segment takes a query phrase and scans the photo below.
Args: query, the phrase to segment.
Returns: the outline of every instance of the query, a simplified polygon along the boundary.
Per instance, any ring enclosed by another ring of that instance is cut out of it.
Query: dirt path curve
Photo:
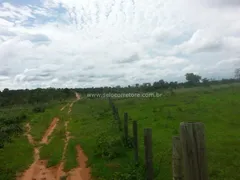
[[[31,134],[30,135],[31,129],[31,127],[29,123],[28,122],[25,126],[26,130],[26,134],[24,135],[26,135],[28,140],[31,145],[34,145],[35,143],[33,138]]]
[[[66,105],[61,108],[61,111],[63,111],[68,105],[69,107],[69,103],[66,104]]]
[[[21,177],[17,177],[17,180],[53,180],[57,179],[54,177],[59,176],[56,170],[57,168],[55,167],[51,168],[47,168],[47,161],[45,160],[40,160],[40,148],[42,147],[34,147],[34,161],[30,167],[23,173]],[[55,128],[59,119],[55,117],[51,123],[49,127],[46,131],[40,143],[43,144],[47,144],[48,142],[48,137],[51,135]],[[30,144],[34,146],[36,143],[30,133],[31,131],[31,127],[29,123],[27,123],[26,126],[27,132],[26,130],[26,135]]]
[[[56,127],[57,124],[59,120],[59,118],[55,117],[51,123],[49,127],[45,133],[40,143],[43,144],[48,144],[48,138],[52,133]]]

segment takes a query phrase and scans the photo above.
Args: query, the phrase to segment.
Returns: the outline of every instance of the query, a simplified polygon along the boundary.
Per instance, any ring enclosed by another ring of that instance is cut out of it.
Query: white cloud
[[[43,0],[42,6],[30,5],[16,5],[8,3],[0,3],[0,72],[7,70],[9,74],[3,75],[0,89],[5,87],[16,88],[29,88],[53,86],[59,87],[64,86],[74,87],[134,84],[140,82],[149,82],[161,79],[172,80],[184,80],[184,73],[191,72],[197,72],[203,76],[218,76],[229,77],[234,71],[232,64],[237,62],[240,55],[239,49],[240,45],[240,5],[234,1],[208,1],[192,0],[166,1],[144,0],[132,1],[96,0],[90,1],[84,0],[80,1],[74,0],[65,1],[61,0]],[[54,67],[50,71],[49,67]]]

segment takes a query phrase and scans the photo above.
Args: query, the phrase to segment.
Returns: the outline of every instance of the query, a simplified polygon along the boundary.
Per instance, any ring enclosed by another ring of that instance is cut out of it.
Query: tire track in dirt
[[[68,114],[70,114],[72,110],[72,108],[75,102],[79,101],[81,97],[80,94],[79,94],[76,92],[75,91],[76,100],[72,102],[69,106],[69,109]]]
[[[73,169],[68,172],[68,175],[67,180],[91,180],[91,169],[86,166],[88,159],[86,155],[85,155],[80,145],[77,145],[76,147],[77,153],[77,157],[78,167]],[[79,94],[75,92],[76,97],[76,101],[75,101],[70,105],[69,114],[71,111],[71,109],[74,103],[78,101],[81,98]]]
[[[66,121],[65,124],[65,143],[63,152],[62,156],[62,160],[64,161],[67,148],[69,140],[70,140],[70,132],[68,130],[68,125],[69,121]]]
[[[34,147],[34,161],[28,169],[19,177],[17,177],[17,180],[51,180],[60,179],[60,176],[59,178],[55,178],[59,176],[58,174],[57,167],[55,167],[47,168],[47,161],[45,160],[40,160],[40,148],[42,147]],[[40,143],[43,144],[47,144],[48,142],[48,137],[51,135],[55,128],[59,120],[58,118],[54,118],[49,127],[45,133]],[[34,146],[36,143],[30,133],[31,131],[31,127],[29,123],[26,124],[26,128],[27,130],[26,135],[30,144]]]
[[[77,158],[78,166],[80,166],[74,169],[70,170],[69,175],[67,178],[67,180],[91,180],[91,172],[90,168],[88,168],[86,164],[87,164],[88,159],[86,155],[84,153],[81,147],[79,146],[81,145],[77,145],[76,147],[77,151]]]
[[[59,120],[59,118],[55,117],[51,123],[49,127],[45,133],[40,143],[43,144],[48,144],[49,140],[48,142],[48,138],[52,133],[56,127],[57,124]]]
[[[68,130],[68,125],[70,120],[67,120],[65,123],[65,143],[63,152],[62,157],[62,162],[64,167],[65,160],[66,152],[70,138],[71,138],[70,136],[70,132]],[[72,110],[72,107],[76,101],[77,102],[79,99],[80,101],[80,96],[79,94],[75,92],[76,98],[76,100],[72,102],[69,106],[69,109],[68,114],[70,114]]]
[[[91,178],[90,168],[87,168],[86,163],[88,159],[86,155],[84,153],[82,149],[79,144],[76,146],[77,152],[77,160],[79,167],[73,169],[66,173],[63,171],[64,167],[65,156],[68,144],[70,138],[70,133],[68,130],[68,126],[69,120],[65,122],[65,141],[64,148],[62,156],[62,160],[58,166],[47,168],[47,160],[40,160],[40,148],[42,147],[34,147],[34,161],[30,167],[19,177],[17,177],[17,180],[60,180],[60,179],[68,174],[67,179],[68,180],[90,180]],[[48,144],[49,142],[48,138],[53,132],[59,120],[58,118],[54,118],[49,127],[46,131],[40,143],[43,144]],[[30,133],[31,131],[31,127],[29,123],[25,125],[27,130],[26,135],[30,144],[35,145],[36,143]],[[72,110],[73,104],[79,100],[80,100],[80,95],[77,93],[75,93],[76,96],[76,100],[71,103],[70,106],[69,103],[59,110],[63,111],[69,104],[69,108],[68,114],[70,114]]]
[[[70,132],[68,131],[68,127],[69,121],[68,119],[65,123],[65,143],[63,152],[62,157],[62,161],[64,161],[67,147],[68,145],[68,143],[70,139]],[[75,102],[78,102],[76,101],[80,100],[80,95],[76,92],[75,91],[76,100],[72,102],[69,106],[69,109],[68,114],[70,114],[72,110],[72,108]]]

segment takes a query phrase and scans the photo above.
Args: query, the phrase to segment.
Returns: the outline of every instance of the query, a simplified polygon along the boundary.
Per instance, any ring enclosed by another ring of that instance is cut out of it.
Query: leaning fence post
[[[124,115],[124,137],[127,144],[128,141],[128,113],[125,112]]]
[[[145,153],[145,161],[146,175],[146,179],[149,180],[153,180],[153,164],[152,160],[153,156],[152,151],[152,129],[150,128],[145,128],[144,131],[144,137]]]
[[[114,120],[116,120],[116,109],[114,104],[110,98],[109,97],[109,102],[112,109],[112,112]]]
[[[133,120],[133,139],[134,153],[134,157],[135,163],[137,166],[139,162],[138,151],[138,127],[136,119],[134,122]]]
[[[180,138],[179,136],[174,136],[172,139],[172,168],[173,176],[173,180],[183,180],[183,175],[182,158],[182,154]]]
[[[180,138],[182,149],[183,160],[184,166],[184,176],[185,180],[208,180],[207,164],[206,149],[205,145],[204,124],[200,123],[201,122],[191,123],[186,123],[182,122],[181,124],[180,122]]]

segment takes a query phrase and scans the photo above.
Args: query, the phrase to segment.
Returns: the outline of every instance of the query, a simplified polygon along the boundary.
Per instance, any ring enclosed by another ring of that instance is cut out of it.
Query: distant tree
[[[188,80],[188,84],[193,85],[195,85],[199,83],[201,79],[201,76],[197,75],[193,73],[188,73],[185,75],[187,82]]]
[[[235,78],[239,80],[240,80],[240,68],[237,68],[235,71]]]
[[[159,79],[159,83],[160,87],[164,87],[165,83],[165,81],[161,79],[160,81]]]
[[[210,85],[210,81],[206,78],[203,78],[202,81],[203,85],[208,86]]]
[[[204,84],[209,82],[210,81],[206,78],[203,78],[202,81]]]
[[[177,82],[170,82],[168,86],[173,89],[176,89],[178,84]]]
[[[146,87],[150,87],[151,85],[151,83],[143,83],[143,85],[141,86]]]
[[[9,92],[9,89],[7,88],[6,87],[3,91],[3,93],[8,92]]]

